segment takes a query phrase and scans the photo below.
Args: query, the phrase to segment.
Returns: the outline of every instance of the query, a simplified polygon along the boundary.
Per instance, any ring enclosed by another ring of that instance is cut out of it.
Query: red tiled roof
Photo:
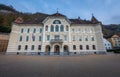
[[[41,18],[37,17],[32,19],[27,20],[23,20],[22,17],[18,17],[14,22],[20,24],[42,24],[42,22],[47,16],[43,18]],[[76,19],[69,19],[72,24],[95,24],[100,23],[93,15],[91,19],[92,20],[84,20],[80,19],[80,17]],[[68,18],[66,16],[61,14],[57,12],[57,13],[50,15],[48,16],[60,17],[64,17]]]

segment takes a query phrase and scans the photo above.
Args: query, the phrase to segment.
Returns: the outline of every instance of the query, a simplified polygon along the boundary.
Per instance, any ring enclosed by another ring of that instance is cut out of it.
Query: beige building
[[[0,33],[0,53],[5,53],[7,49],[9,37],[9,34],[4,33]]]
[[[116,35],[114,35],[109,39],[111,43],[113,48],[120,48],[120,36]]]
[[[105,46],[103,42],[103,36],[101,28],[101,24],[93,15],[91,19],[92,20],[83,20],[79,18],[75,19],[68,19],[66,16],[59,13],[55,13],[55,14],[50,15],[44,19],[42,19],[36,18],[29,22],[24,20],[20,17],[13,23],[12,30],[10,34],[9,44],[7,50],[7,54],[31,54],[50,55],[73,55],[78,54],[76,55],[82,54],[86,54],[101,53],[105,53],[106,51]]]

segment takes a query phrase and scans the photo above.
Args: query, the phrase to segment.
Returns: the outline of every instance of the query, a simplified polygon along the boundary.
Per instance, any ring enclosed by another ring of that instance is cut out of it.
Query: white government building
[[[42,19],[36,18],[34,20],[30,21],[26,21],[21,18],[23,17],[19,17],[13,22],[12,26],[12,30],[10,34],[10,37],[8,46],[7,50],[7,54],[29,54],[48,55],[76,55],[83,54],[106,53],[106,49],[103,40],[103,36],[101,27],[101,23],[93,16],[92,16],[91,20],[83,20],[79,17],[76,19],[69,19],[64,15],[61,14],[57,12],[57,13],[50,15],[45,18]]]

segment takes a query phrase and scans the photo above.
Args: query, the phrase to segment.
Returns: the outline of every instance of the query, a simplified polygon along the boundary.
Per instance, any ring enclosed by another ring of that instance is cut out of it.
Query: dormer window
[[[61,24],[61,21],[59,20],[54,20],[53,24]]]

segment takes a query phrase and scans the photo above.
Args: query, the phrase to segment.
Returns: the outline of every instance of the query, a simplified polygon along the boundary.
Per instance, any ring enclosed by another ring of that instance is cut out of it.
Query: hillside
[[[49,16],[47,14],[39,13],[32,14],[30,13],[22,13],[18,11],[15,10],[12,6],[8,6],[1,4],[0,5],[0,32],[7,33],[9,33],[11,30],[12,22],[20,16],[25,20],[28,21],[26,20],[31,20],[35,18],[41,18],[42,19],[46,17],[47,16]]]
[[[27,13],[22,13],[16,10],[11,6],[7,6],[2,4],[0,4],[0,32],[7,33],[9,33],[11,30],[11,24],[14,20],[20,16],[25,20],[27,21],[31,20],[35,20],[33,19],[38,18],[42,20],[43,19],[48,16],[48,14],[40,13],[33,13],[35,14]],[[119,34],[120,36],[120,24],[118,25],[114,24],[108,25],[104,25],[103,23],[102,28],[102,30],[105,38],[109,38],[110,37],[114,34]]]

